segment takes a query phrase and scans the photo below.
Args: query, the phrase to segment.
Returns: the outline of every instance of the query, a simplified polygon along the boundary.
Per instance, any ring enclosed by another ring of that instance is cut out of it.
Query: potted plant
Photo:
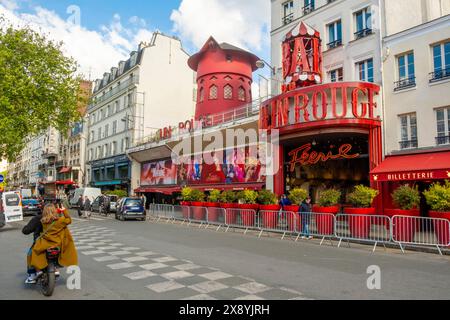
[[[428,190],[424,192],[424,195],[428,204],[432,208],[429,214],[431,218],[444,219],[442,220],[434,220],[434,226],[435,232],[440,244],[445,246],[449,245],[450,239],[450,231],[448,227],[448,223],[443,220],[446,220],[450,221],[450,181],[446,179],[445,184],[442,185],[438,183],[433,184]]]
[[[220,205],[222,209],[223,207],[226,211],[225,218],[225,223],[229,225],[234,224],[236,224],[237,218],[237,211],[235,210],[237,207],[236,200],[237,202],[237,197],[235,192],[231,190],[226,190],[221,193],[219,197]]]
[[[305,200],[308,195],[307,191],[301,188],[295,188],[291,190],[290,190],[288,195],[287,197],[290,201],[293,204],[289,206],[284,206],[284,210],[287,211],[298,212],[301,204]]]
[[[420,211],[418,208],[420,204],[420,195],[417,187],[411,187],[407,185],[403,185],[396,189],[392,194],[393,201],[397,209],[385,209],[385,214],[390,217],[398,216],[420,217]],[[419,227],[418,221],[416,219],[402,218],[401,217],[396,219],[396,226],[392,229],[394,239],[398,241],[411,242],[414,238],[415,233]]]
[[[237,198],[239,203],[237,208],[241,209],[240,213],[243,225],[246,226],[254,226],[256,221],[256,210],[258,210],[259,206],[257,203],[258,195],[257,191],[249,190],[244,190],[237,193]]]
[[[206,211],[204,208],[204,204],[205,194],[201,190],[193,189],[191,195],[192,200],[191,204],[193,213],[193,219],[196,220],[201,221],[205,220],[206,216]]]
[[[212,190],[211,190],[207,198],[208,202],[205,203],[205,205],[208,209],[208,220],[213,222],[217,222],[219,217],[219,209],[214,209],[220,207],[219,199],[221,192],[218,190],[214,189]]]
[[[188,187],[184,187],[181,191],[181,195],[182,199],[181,203],[180,203],[182,207],[182,212],[184,219],[189,219],[189,210],[190,210],[189,206],[190,206],[193,199],[192,196],[193,189]]]
[[[334,233],[334,220],[333,215],[336,215],[339,211],[339,207],[338,205],[341,198],[341,192],[335,189],[328,189],[320,192],[318,202],[318,206],[314,207],[313,211],[318,214],[316,217],[317,226],[319,233],[325,235],[329,235]]]
[[[292,205],[284,205],[284,211],[288,211],[287,216],[287,221],[290,231],[301,230],[301,221],[300,216],[298,213],[302,202],[306,199],[308,195],[308,191],[301,188],[295,188],[290,190],[287,197],[291,201]]]
[[[348,215],[348,220],[350,231],[353,237],[366,239],[370,235],[371,223],[372,219],[366,215],[374,215],[376,210],[372,206],[373,201],[378,194],[378,190],[373,189],[369,187],[362,185],[358,185],[353,192],[348,195],[348,201],[354,206],[351,208],[346,208],[344,212]]]
[[[220,207],[219,200],[220,195],[221,193],[219,190],[215,189],[214,189],[210,191],[208,196],[207,197],[207,202],[204,203],[204,206],[209,207]]]
[[[262,217],[263,227],[271,229],[275,229],[278,224],[279,213],[278,212],[281,207],[278,203],[278,196],[269,190],[261,190],[258,194],[258,201],[260,205],[259,207],[262,212]]]
[[[235,208],[237,207],[236,200],[237,202],[237,198],[235,192],[231,190],[226,190],[221,193],[219,197],[220,207],[225,208]]]

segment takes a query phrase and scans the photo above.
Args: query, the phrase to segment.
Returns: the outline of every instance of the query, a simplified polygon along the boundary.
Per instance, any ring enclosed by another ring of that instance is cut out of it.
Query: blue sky
[[[35,29],[47,34],[54,40],[63,41],[65,53],[78,60],[80,72],[84,75],[91,74],[93,79],[102,77],[103,73],[122,60],[126,59],[131,51],[135,50],[141,41],[149,42],[153,32],[159,30],[166,34],[178,36],[187,52],[193,55],[212,34],[218,42],[226,42],[250,51],[268,61],[270,56],[270,0],[137,0],[133,1],[119,0],[0,0],[0,15],[4,15],[8,20],[17,25],[28,25]],[[72,6],[79,8],[79,19],[74,19],[75,15],[67,10]]]
[[[137,16],[145,20],[152,29],[159,29],[164,32],[170,33],[172,29],[172,24],[170,17],[173,10],[179,7],[181,0],[136,0],[132,1],[116,0],[30,0],[23,3],[23,7],[21,10],[31,13],[36,6],[40,6],[56,12],[60,17],[69,16],[66,12],[67,8],[71,5],[77,5],[81,10],[81,24],[89,29],[98,29],[100,25],[105,25],[109,24],[114,14],[119,13],[126,21],[133,16]]]

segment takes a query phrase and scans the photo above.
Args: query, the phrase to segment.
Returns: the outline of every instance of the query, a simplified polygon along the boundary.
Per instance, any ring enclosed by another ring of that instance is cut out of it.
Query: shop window
[[[239,101],[246,101],[246,93],[245,88],[241,86],[242,87],[239,87],[238,93],[238,97]]]
[[[110,167],[106,168],[106,180],[114,180],[115,176],[115,169],[113,165],[112,167]]]
[[[211,100],[219,99],[218,98],[218,87],[215,85],[214,85],[210,87],[209,98]]]
[[[97,170],[93,170],[93,175],[94,181],[100,181],[101,179],[101,174],[99,169],[95,169]]]
[[[117,178],[122,179],[127,179],[128,177],[128,165],[120,165],[118,168],[118,173],[119,177]]]
[[[225,86],[224,87],[224,99],[231,100],[233,97],[233,89],[231,85],[227,85]]]

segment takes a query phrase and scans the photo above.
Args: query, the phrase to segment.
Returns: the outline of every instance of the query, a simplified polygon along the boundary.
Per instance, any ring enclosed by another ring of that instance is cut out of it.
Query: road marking
[[[133,272],[135,273],[125,274],[124,276],[132,280],[140,280],[151,277],[156,276],[156,274],[150,271],[144,270],[145,271]]]
[[[228,288],[229,287],[225,285],[214,281],[208,281],[189,286],[187,287],[204,294],[209,293],[220,290]]]
[[[137,262],[149,260],[147,258],[143,257],[129,257],[131,258],[127,258],[121,259],[128,262]]]
[[[169,280],[173,280],[186,278],[189,277],[194,276],[194,275],[188,272],[184,271],[175,271],[177,272],[172,272],[160,275],[163,277]]]
[[[135,267],[135,265],[131,263],[125,262],[127,263],[120,263],[108,265],[106,266],[113,270],[118,270],[130,268]]]
[[[270,288],[263,284],[262,284],[255,282],[251,282],[249,283],[248,283],[233,287],[234,288],[241,291],[251,294],[255,294],[263,292],[269,290]]]
[[[100,262],[105,262],[114,260],[118,260],[121,258],[114,256],[106,256],[102,257],[94,258],[95,261]]]
[[[152,263],[154,264],[140,265],[140,268],[147,270],[154,270],[168,267],[169,266],[161,263]]]
[[[159,258],[151,259],[154,261],[160,263],[168,262],[177,261],[178,259],[171,257],[162,257],[164,258]]]
[[[217,280],[224,279],[232,277],[232,275],[222,272],[218,271],[216,272],[215,272],[199,275],[200,276],[205,278],[209,280]]]
[[[170,281],[166,282],[158,283],[147,286],[147,288],[153,291],[158,293],[162,293],[171,291],[176,290],[182,288],[184,288],[184,286],[173,281]]]

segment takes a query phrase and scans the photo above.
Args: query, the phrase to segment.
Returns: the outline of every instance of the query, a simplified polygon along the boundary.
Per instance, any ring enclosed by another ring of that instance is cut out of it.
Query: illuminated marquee
[[[345,159],[354,159],[359,157],[361,155],[358,153],[354,154],[350,154],[353,147],[349,144],[344,144],[339,147],[337,155],[330,151],[326,154],[322,152],[311,151],[312,149],[312,144],[310,143],[302,146],[290,152],[289,155],[291,157],[290,164],[290,171],[293,172],[297,164],[304,165],[312,165],[316,164],[320,162],[326,162],[330,160]]]

